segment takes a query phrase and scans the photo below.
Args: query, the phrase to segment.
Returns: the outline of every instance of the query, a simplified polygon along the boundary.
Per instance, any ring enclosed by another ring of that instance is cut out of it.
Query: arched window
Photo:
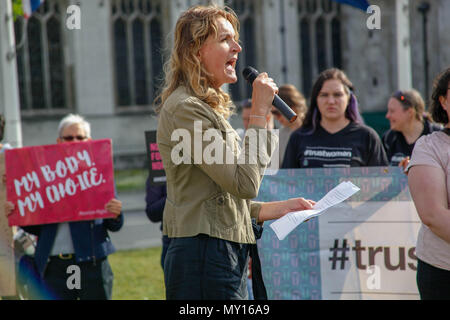
[[[300,62],[303,87],[302,91],[305,95],[309,96],[313,82],[318,74],[325,69],[333,67],[342,68],[341,38],[340,19],[340,6],[337,2],[329,0],[298,0],[298,22],[300,42],[301,60]]]
[[[127,109],[136,106],[151,106],[157,94],[163,79],[162,29],[161,12],[161,0],[113,0],[111,7],[112,29],[113,39],[115,74],[115,91],[117,107]]]
[[[16,52],[17,58],[20,104],[24,114],[33,114],[37,112],[41,114],[50,114],[70,110],[72,103],[68,98],[70,90],[70,73],[66,71],[64,56],[65,35],[64,30],[67,1],[46,0],[31,16],[28,21],[23,17],[18,17],[14,23],[16,44],[20,43],[25,31],[26,37],[24,43]]]
[[[239,57],[236,68],[236,72],[239,78],[244,68],[249,65],[257,68],[258,65],[255,40],[256,41],[257,35],[256,37],[255,4],[255,0],[227,0],[223,2],[235,11],[240,21],[240,45],[242,46],[243,50]],[[229,86],[229,91],[234,101],[237,101],[245,99],[251,96],[251,88],[246,81],[241,80],[236,83]]]

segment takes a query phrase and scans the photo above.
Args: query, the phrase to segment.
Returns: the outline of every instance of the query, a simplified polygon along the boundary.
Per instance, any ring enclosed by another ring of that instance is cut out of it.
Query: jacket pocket
[[[228,229],[236,227],[240,222],[239,218],[240,214],[240,209],[234,198],[228,193],[218,193],[206,201],[205,206],[211,219],[212,224],[217,228],[222,229]]]

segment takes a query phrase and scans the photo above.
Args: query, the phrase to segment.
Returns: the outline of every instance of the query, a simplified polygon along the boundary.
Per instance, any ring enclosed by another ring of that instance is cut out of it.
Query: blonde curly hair
[[[217,112],[227,118],[232,114],[234,106],[229,95],[219,88],[213,88],[213,82],[212,75],[207,72],[197,56],[202,46],[210,35],[217,36],[218,29],[217,22],[217,18],[222,17],[228,20],[232,25],[235,31],[237,42],[239,39],[239,21],[233,10],[228,7],[220,7],[216,5],[210,5],[208,6],[195,6],[182,13],[176,24],[174,38],[174,46],[169,61],[164,65],[165,81],[162,91],[154,102],[157,106],[156,111],[160,111],[164,103],[173,91],[180,86],[185,86],[190,92],[190,93],[206,103]]]

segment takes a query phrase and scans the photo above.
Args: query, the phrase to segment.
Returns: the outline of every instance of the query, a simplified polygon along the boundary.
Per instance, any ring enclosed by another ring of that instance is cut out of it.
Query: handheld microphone
[[[272,104],[288,119],[291,123],[295,121],[297,117],[297,114],[279,97],[276,93],[273,101]],[[252,84],[255,79],[259,74],[259,72],[255,69],[249,66],[248,66],[246,67],[245,67],[242,73],[245,79],[251,84]]]

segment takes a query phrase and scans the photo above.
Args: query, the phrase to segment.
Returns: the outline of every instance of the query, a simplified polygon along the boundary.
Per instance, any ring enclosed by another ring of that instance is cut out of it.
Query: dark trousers
[[[241,300],[248,299],[247,282],[249,251],[249,245],[227,241],[202,234],[195,237],[172,238],[165,258],[164,273],[166,292],[166,299],[171,300],[185,299],[190,300]]]
[[[164,263],[165,257],[170,243],[171,237],[170,239],[167,235],[163,235],[162,238],[162,247],[161,260],[161,264],[163,271],[164,269]]]
[[[74,258],[64,260],[57,257],[51,257],[47,265],[42,281],[48,296],[52,299],[57,300],[110,300],[112,296],[113,274],[107,258],[100,259],[95,262],[88,262],[76,263]],[[79,289],[73,286],[77,283],[75,278],[79,274]],[[69,266],[78,266],[79,273],[75,271]]]
[[[434,267],[418,259],[417,272],[417,283],[419,292],[422,300],[450,300],[450,271]]]

